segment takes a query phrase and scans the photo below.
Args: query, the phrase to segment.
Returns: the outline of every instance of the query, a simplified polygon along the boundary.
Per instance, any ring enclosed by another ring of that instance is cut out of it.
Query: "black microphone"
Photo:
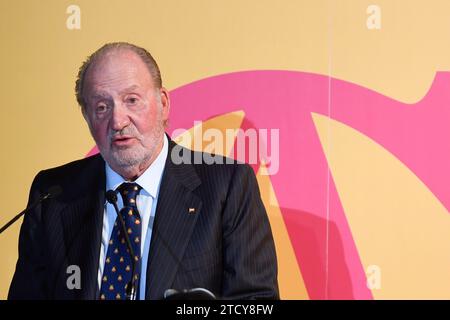
[[[167,300],[216,300],[216,296],[210,291],[204,288],[195,288],[191,289],[184,289],[180,291],[173,289],[167,289],[164,294],[164,299]]]
[[[7,229],[16,221],[23,215],[30,210],[34,208],[43,201],[47,199],[54,198],[58,196],[62,193],[62,189],[60,186],[56,185],[51,187],[50,187],[47,192],[43,194],[34,202],[17,215],[2,227],[0,229],[0,234]]]
[[[134,257],[135,255],[127,232],[125,223],[117,204],[117,192],[113,190],[108,190],[106,193],[106,198],[109,203],[113,205],[117,215],[120,221],[123,235],[124,234],[127,247],[131,260],[132,271],[131,275],[132,275],[131,279],[128,284],[126,290],[127,300],[134,300],[136,294],[135,273],[135,261]]]

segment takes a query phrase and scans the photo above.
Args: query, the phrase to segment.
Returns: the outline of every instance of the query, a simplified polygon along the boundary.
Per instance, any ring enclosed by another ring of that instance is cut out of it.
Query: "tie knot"
[[[117,189],[121,195],[123,200],[123,205],[126,206],[131,207],[135,207],[136,205],[136,198],[142,188],[136,183],[122,183]]]

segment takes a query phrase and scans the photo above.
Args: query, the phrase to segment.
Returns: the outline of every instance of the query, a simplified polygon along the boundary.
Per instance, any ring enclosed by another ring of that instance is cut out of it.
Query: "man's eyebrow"
[[[106,99],[110,97],[110,95],[106,93],[101,92],[95,93],[88,97],[91,99]],[[121,95],[137,89],[140,87],[137,85],[133,85],[120,91],[119,94]]]
[[[139,88],[139,86],[137,85],[133,85],[120,91],[119,94],[122,94],[127,93],[131,91],[133,91]]]
[[[98,100],[109,99],[109,95],[108,95],[105,93],[94,93],[96,94],[89,95],[87,98],[90,100]]]

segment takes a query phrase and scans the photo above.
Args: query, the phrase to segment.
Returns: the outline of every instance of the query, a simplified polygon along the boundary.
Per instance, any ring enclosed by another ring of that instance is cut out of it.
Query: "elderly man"
[[[112,43],[104,46],[91,55],[81,67],[76,84],[76,94],[81,110],[101,154],[41,172],[35,178],[30,193],[30,204],[55,185],[63,189],[62,194],[52,199],[48,199],[26,215],[20,231],[18,262],[9,293],[9,299],[162,299],[168,289],[181,290],[195,288],[205,289],[221,299],[278,299],[276,255],[270,227],[253,171],[246,164],[174,164],[171,152],[176,145],[165,133],[170,107],[169,93],[162,85],[159,68],[150,54],[144,49],[128,43]]]

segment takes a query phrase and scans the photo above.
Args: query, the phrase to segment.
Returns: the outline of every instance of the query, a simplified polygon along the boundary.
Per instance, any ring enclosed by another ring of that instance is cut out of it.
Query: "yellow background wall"
[[[37,171],[84,157],[94,144],[77,106],[73,91],[75,77],[79,66],[86,56],[106,42],[117,41],[129,41],[149,49],[156,58],[162,71],[165,86],[170,89],[210,76],[240,70],[274,69],[304,71],[328,75],[360,84],[401,101],[412,102],[419,100],[427,91],[436,71],[450,69],[450,2],[445,0],[422,1],[418,0],[284,0],[278,1],[256,0],[188,0],[81,0],[77,1],[55,0],[0,0],[0,36],[1,42],[0,61],[1,119],[0,134],[2,138],[0,200],[0,224],[2,225],[25,207],[30,184]],[[0,297],[5,299],[17,257],[17,239],[20,222],[0,236],[0,247],[3,257],[0,267]],[[66,26],[67,6],[77,4],[81,10],[81,30],[69,30]],[[369,30],[366,25],[369,14],[365,11],[373,3],[381,8],[381,30]]]

